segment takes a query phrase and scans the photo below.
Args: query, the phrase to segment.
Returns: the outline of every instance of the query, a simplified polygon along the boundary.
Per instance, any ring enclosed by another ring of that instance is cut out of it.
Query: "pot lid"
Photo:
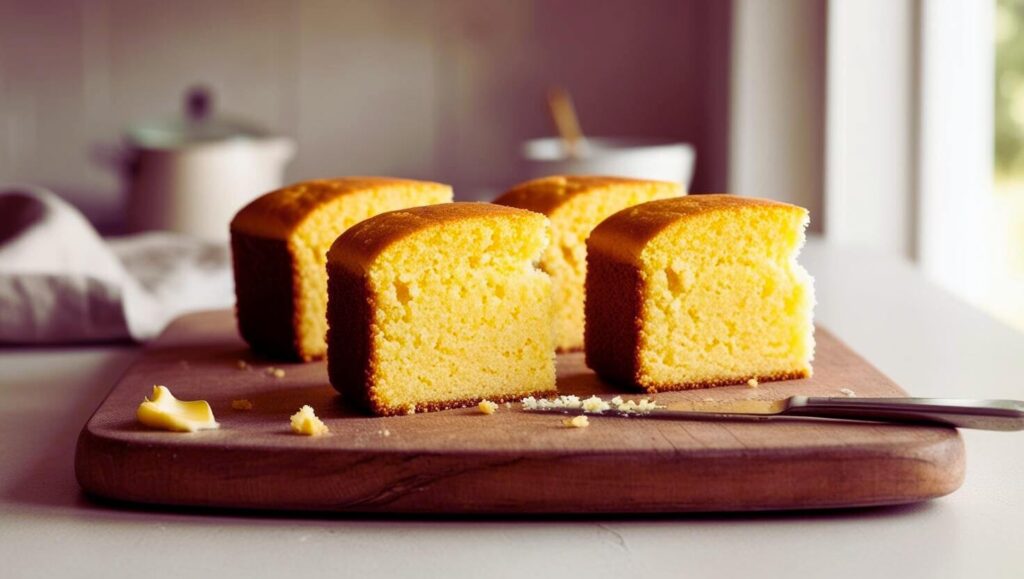
[[[199,86],[188,89],[185,95],[183,116],[175,118],[138,124],[129,128],[126,135],[128,142],[135,147],[150,149],[167,149],[180,148],[194,145],[236,139],[258,139],[268,137],[270,132],[257,125],[214,114],[214,98],[210,88]]]

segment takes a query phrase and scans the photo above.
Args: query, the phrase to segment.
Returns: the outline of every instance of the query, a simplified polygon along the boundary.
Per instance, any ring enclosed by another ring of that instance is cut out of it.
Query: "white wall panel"
[[[691,141],[698,146],[697,189],[725,189],[730,2],[655,0],[633,1],[369,0],[0,0],[0,182],[25,181],[50,186],[102,219],[116,218],[120,200],[117,174],[94,157],[95,149],[117,143],[127,124],[177,114],[185,88],[198,82],[213,87],[221,109],[297,138],[300,153],[288,172],[291,179],[355,173],[381,173],[453,182],[460,197],[494,193],[519,178],[518,145],[523,139],[552,133],[543,103],[544,89],[556,82],[572,88],[586,130],[593,134],[659,136]]]

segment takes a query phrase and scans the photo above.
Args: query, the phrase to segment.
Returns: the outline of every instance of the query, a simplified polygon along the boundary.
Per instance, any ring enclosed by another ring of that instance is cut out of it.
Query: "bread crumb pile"
[[[490,415],[495,413],[498,409],[498,405],[494,402],[487,400],[483,400],[478,404],[478,408],[479,412],[486,415]]]
[[[586,399],[582,402],[582,409],[586,412],[599,414],[611,408],[611,405],[603,400],[596,396],[592,396]]]
[[[574,395],[563,395],[552,399],[538,399],[533,396],[526,397],[521,400],[524,409],[530,410],[543,409],[576,409],[581,407],[582,403],[579,397]]]
[[[524,410],[551,410],[564,409],[568,410],[581,409],[586,413],[593,414],[601,414],[606,411],[612,410],[622,413],[645,413],[663,407],[655,402],[646,398],[637,401],[631,400],[625,400],[620,396],[616,396],[608,402],[594,395],[582,401],[577,395],[565,395],[550,399],[538,399],[532,396],[520,400]]]
[[[315,414],[313,408],[308,405],[304,405],[298,412],[291,416],[291,429],[293,433],[310,436],[317,436],[325,434],[329,432],[329,428]]]

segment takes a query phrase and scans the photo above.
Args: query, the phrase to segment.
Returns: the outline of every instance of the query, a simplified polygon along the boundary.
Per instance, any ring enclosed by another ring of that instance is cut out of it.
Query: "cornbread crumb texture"
[[[617,213],[597,227],[588,240],[586,362],[606,380],[635,385],[650,392],[743,383],[754,376],[757,382],[810,376],[814,345],[812,313],[814,303],[813,280],[795,259],[804,240],[807,210],[772,201],[723,195],[701,195],[649,202]]]
[[[631,400],[625,400],[618,395],[609,401],[605,401],[596,395],[582,400],[577,395],[563,395],[549,399],[531,396],[521,399],[522,407],[526,410],[573,410],[580,409],[589,414],[601,414],[606,411],[613,410],[622,413],[643,413],[664,407],[645,397],[639,401]]]
[[[342,235],[329,252],[329,342],[328,369],[331,382],[348,399],[383,415],[477,405],[480,401],[505,402],[530,394],[555,391],[554,352],[551,334],[550,277],[533,266],[548,242],[547,218],[537,213],[489,204],[452,203],[386,213],[359,224]]]
[[[498,407],[497,403],[487,400],[482,400],[478,405],[478,409],[480,413],[487,415],[493,414],[497,411]]]
[[[300,410],[291,416],[290,420],[292,433],[309,436],[318,436],[329,433],[329,429],[315,413],[313,408],[308,405],[303,405]]]
[[[496,199],[495,203],[544,213],[550,218],[552,229],[552,241],[541,257],[540,264],[542,269],[551,275],[555,324],[555,345],[561,351],[582,349],[584,334],[584,286],[586,266],[586,240],[592,230],[604,219],[622,209],[648,201],[684,195],[682,187],[675,183],[611,177],[581,176],[554,176],[534,180],[518,185]]]
[[[209,405],[206,401],[184,401],[176,399],[167,387],[160,385],[154,385],[151,397],[146,397],[137,410],[137,418],[139,422],[150,428],[177,432],[195,432],[201,430],[218,429],[219,426]]]
[[[611,408],[611,405],[595,395],[591,397],[583,400],[581,406],[584,411],[590,413],[601,413]]]
[[[747,381],[747,386],[750,388],[758,388],[759,386],[759,382],[756,378],[752,378]]]
[[[383,212],[411,206],[449,202],[452,198],[451,188],[443,184],[379,177],[348,177],[301,182],[267,194],[255,200],[238,213],[231,224],[233,254],[238,302],[237,313],[243,337],[257,350],[309,360],[321,357],[325,354],[326,252],[341,233],[356,223]],[[291,352],[280,352],[282,343],[291,342]]]
[[[245,399],[237,399],[231,401],[231,408],[235,410],[243,411],[247,411],[252,410],[254,406],[251,400]]]
[[[587,416],[583,415],[579,415],[574,417],[570,419],[566,419],[562,422],[566,427],[573,428],[584,428],[589,426],[589,420]]]

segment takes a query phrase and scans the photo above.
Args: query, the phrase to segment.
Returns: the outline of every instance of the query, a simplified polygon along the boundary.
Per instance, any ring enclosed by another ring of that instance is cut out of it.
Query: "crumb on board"
[[[563,425],[568,428],[585,428],[589,426],[589,418],[585,415],[579,415],[572,418],[568,418],[563,420]]]
[[[384,437],[389,437],[391,434],[390,430],[386,428],[379,430],[378,433],[379,434]]]
[[[324,424],[320,418],[316,416],[313,408],[308,405],[303,405],[290,419],[292,432],[302,435],[311,436],[317,436],[325,434],[329,432],[329,428]]]
[[[599,414],[611,408],[611,405],[607,402],[595,395],[582,401],[582,409],[586,412]]]
[[[524,409],[530,410],[543,409],[576,409],[581,408],[583,403],[578,396],[572,395],[564,395],[551,399],[538,399],[532,396],[526,397],[521,400]]]
[[[505,402],[505,408],[510,409],[512,408],[512,406],[511,402]]]
[[[275,378],[279,379],[285,377],[286,373],[283,369],[275,367],[268,367],[265,371],[266,374]]]
[[[252,401],[247,399],[237,399],[231,401],[231,408],[235,410],[244,411],[248,411],[253,409],[254,405]]]
[[[585,413],[600,414],[607,410],[613,409],[622,413],[640,413],[647,412],[663,407],[645,397],[639,401],[629,400],[624,400],[619,396],[614,397],[611,401],[605,401],[596,395],[581,401],[578,396],[570,395],[565,395],[550,399],[538,399],[532,396],[521,399],[521,403],[524,410],[571,410],[582,409]]]
[[[838,391],[842,394],[847,397],[856,397],[856,393],[852,390],[848,388],[842,388]]]
[[[486,415],[490,415],[494,414],[498,410],[498,406],[495,402],[488,400],[483,400],[478,404],[478,408],[479,412]]]
[[[662,407],[655,402],[645,398],[638,401],[628,400],[621,403],[616,406],[616,410],[622,413],[645,413]]]
[[[759,383],[757,379],[756,378],[752,378],[747,381],[747,386],[750,388],[757,388],[759,387]]]
[[[239,370],[251,370],[251,366],[244,360],[241,359],[237,360],[236,365]]]

